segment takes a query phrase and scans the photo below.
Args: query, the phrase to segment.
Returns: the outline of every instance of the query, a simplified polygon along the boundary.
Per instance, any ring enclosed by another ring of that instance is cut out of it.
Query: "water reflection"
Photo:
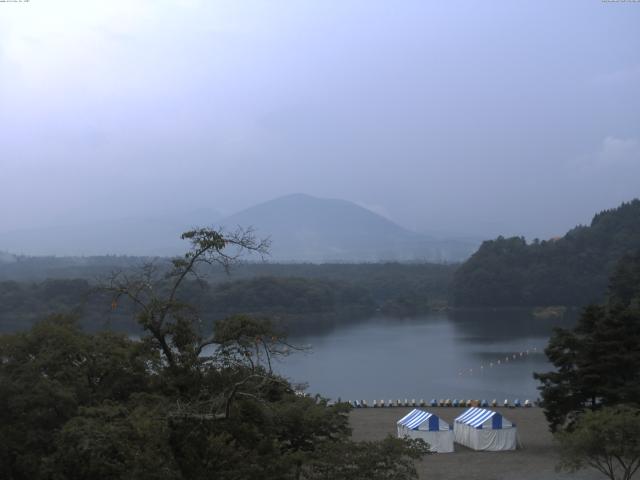
[[[493,343],[497,341],[510,342],[519,339],[548,338],[554,327],[567,327],[575,324],[578,312],[574,310],[568,310],[561,317],[539,318],[534,316],[530,309],[488,309],[486,310],[461,310],[448,313],[448,317],[459,331],[459,335],[462,340],[474,343]]]
[[[302,335],[292,338],[295,343],[312,345],[312,352],[291,356],[277,366],[278,370],[295,382],[309,382],[309,392],[319,393],[332,398],[359,399],[436,398],[507,398],[533,399],[538,396],[536,383],[531,376],[534,371],[546,371],[549,366],[542,351],[554,326],[572,326],[575,315],[566,316],[562,319],[541,319],[532,317],[531,312],[515,311],[475,311],[438,313],[411,319],[400,319],[380,317],[335,329],[327,333]]]

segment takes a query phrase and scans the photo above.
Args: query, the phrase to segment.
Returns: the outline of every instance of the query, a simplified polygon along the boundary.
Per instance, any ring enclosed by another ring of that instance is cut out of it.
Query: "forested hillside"
[[[476,253],[455,272],[452,288],[452,296],[456,306],[527,306],[566,305],[581,306],[590,303],[599,303],[604,299],[609,277],[617,261],[640,248],[640,200],[635,199],[614,209],[603,211],[595,215],[589,226],[579,226],[571,230],[563,238],[527,243],[523,237],[503,238],[484,242]]]
[[[237,265],[230,276],[210,269],[202,280],[185,282],[180,294],[180,300],[197,307],[203,321],[209,322],[239,313],[269,316],[292,332],[328,329],[335,324],[356,321],[378,313],[400,316],[416,315],[444,306],[455,266],[431,264],[391,264],[251,264]],[[121,257],[97,257],[87,259],[86,264],[58,259],[24,259],[5,266],[6,276],[21,279],[0,281],[0,331],[13,331],[26,329],[48,315],[59,312],[78,315],[82,326],[91,330],[109,328],[121,331],[131,331],[137,329],[130,304],[122,303],[113,306],[110,297],[97,288],[101,278],[106,279],[110,270],[131,271],[146,260]],[[28,280],[39,266],[57,278]],[[155,261],[159,268],[166,259]]]

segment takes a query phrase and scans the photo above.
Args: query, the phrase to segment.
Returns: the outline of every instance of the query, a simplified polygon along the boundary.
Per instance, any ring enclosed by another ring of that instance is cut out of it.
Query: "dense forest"
[[[527,307],[556,305],[579,306],[600,302],[604,299],[608,278],[616,262],[624,255],[640,247],[640,200],[633,200],[615,209],[603,211],[595,216],[589,226],[578,226],[561,238],[527,243],[523,237],[499,238],[484,243],[468,261],[461,265],[423,263],[297,264],[258,262],[237,264],[230,275],[209,266],[203,266],[201,280],[188,282],[182,292],[186,300],[197,305],[207,321],[238,313],[267,315],[285,324],[292,332],[326,328],[337,323],[361,319],[376,313],[398,316],[417,315],[452,305],[456,307]],[[122,330],[133,329],[126,305],[110,310],[108,299],[102,298],[96,287],[114,271],[130,271],[150,262],[163,269],[170,264],[169,259],[119,256],[87,257],[31,257],[3,254],[0,258],[0,329],[6,331],[29,327],[38,319],[54,312],[81,313],[85,325],[95,330],[107,326]]]
[[[215,329],[200,327],[194,306],[178,295],[189,278],[198,281],[198,267],[217,262],[227,268],[229,257],[223,252],[229,244],[252,250],[261,249],[250,237],[229,238],[204,228],[190,233],[192,248],[184,257],[172,259],[172,268],[164,272],[146,267],[113,275],[106,282],[103,291],[117,303],[128,301],[136,306],[132,319],[143,330],[140,339],[112,332],[86,333],[70,315],[56,315],[43,320],[27,331],[0,336],[0,478],[11,480],[99,479],[196,480],[200,479],[381,480],[417,479],[414,460],[428,454],[428,446],[420,440],[407,440],[388,437],[383,441],[352,442],[347,414],[351,406],[344,403],[330,404],[327,399],[303,395],[271,369],[272,360],[300,349],[267,320],[236,314],[216,323]],[[61,292],[47,284],[37,287],[54,295]],[[79,283],[75,286],[82,290],[87,284]]]
[[[293,334],[327,329],[338,323],[358,321],[374,314],[409,316],[440,308],[446,304],[449,284],[453,276],[454,266],[431,264],[264,264],[236,264],[230,276],[204,265],[201,278],[186,281],[180,293],[181,300],[195,306],[206,323],[239,313],[269,317]],[[50,314],[60,312],[78,315],[84,327],[94,331],[107,327],[119,331],[136,332],[140,327],[132,320],[133,308],[127,303],[111,304],[111,299],[99,287],[113,270],[125,272],[134,271],[148,259],[117,257],[94,257],[81,262],[77,259],[35,258],[24,257],[17,262],[0,266],[0,271],[11,271],[18,280],[0,280],[0,331],[14,331],[24,329]],[[43,279],[32,275],[38,265],[59,278]],[[155,264],[161,268],[169,263],[166,259],[155,259]]]
[[[589,226],[578,226],[561,238],[527,243],[523,237],[502,238],[484,242],[476,253],[456,271],[452,285],[452,296],[456,306],[535,306],[556,305],[579,306],[600,302],[605,298],[608,279],[619,259],[640,248],[640,200],[636,199],[616,208],[596,214]]]

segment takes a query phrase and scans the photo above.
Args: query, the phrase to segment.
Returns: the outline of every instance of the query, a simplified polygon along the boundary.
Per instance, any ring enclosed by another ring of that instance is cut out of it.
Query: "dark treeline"
[[[397,316],[411,316],[452,305],[458,307],[526,307],[556,305],[580,306],[604,301],[608,278],[619,258],[640,248],[640,200],[634,200],[619,207],[596,214],[590,226],[577,226],[561,238],[527,243],[523,237],[503,238],[484,242],[478,251],[462,266],[424,263],[300,264],[277,264],[265,262],[248,262],[237,265],[230,276],[214,268],[202,268],[207,283],[195,283],[184,291],[190,301],[196,301],[208,319],[235,313],[246,313],[274,315],[294,327],[308,328],[360,318],[376,312]],[[54,257],[16,257],[4,254],[0,260],[0,328],[7,330],[29,325],[44,314],[82,309],[83,317],[92,325],[103,326],[105,322],[120,324],[129,312],[104,310],[105,301],[93,302],[89,294],[94,286],[115,270],[134,270],[147,262],[155,262],[161,269],[168,259],[117,256],[58,258]]]
[[[238,264],[230,276],[213,269],[203,272],[203,279],[186,282],[181,291],[181,299],[197,307],[203,320],[209,322],[239,313],[270,317],[294,333],[326,329],[338,323],[360,320],[376,313],[401,316],[417,315],[446,305],[448,289],[455,266],[428,264],[264,264]],[[53,270],[71,268],[79,278],[60,278],[32,281],[0,280],[0,330],[11,331],[27,328],[46,315],[61,312],[79,314],[84,327],[94,331],[108,327],[116,330],[135,332],[138,327],[131,320],[133,311],[127,303],[112,305],[111,299],[97,288],[101,279],[107,278],[110,270],[118,269],[133,270],[145,260],[122,257],[87,258],[84,267],[68,259],[66,264],[58,259],[22,259],[29,272],[37,262],[55,266]],[[165,261],[160,259],[155,261],[161,268]],[[17,272],[16,263],[9,265]],[[117,260],[109,265],[108,258]]]
[[[571,329],[556,329],[545,352],[555,367],[556,371],[535,375],[542,383],[541,391],[545,406],[545,412],[553,430],[572,425],[576,418],[587,409],[596,409],[603,405],[634,404],[637,408],[640,397],[640,250],[634,255],[625,255],[615,268],[609,283],[606,302],[599,305],[590,305],[584,309],[575,327]]]
[[[151,260],[151,258],[108,255],[104,256],[79,257],[31,256],[16,255],[0,252],[0,280],[5,280],[38,282],[49,279],[86,279],[93,280],[104,277],[114,270],[131,268],[143,262]]]
[[[618,260],[640,248],[640,200],[636,199],[615,209],[604,211],[594,216],[590,226],[579,226],[571,230],[562,238],[545,241],[536,240],[528,244],[523,237],[502,238],[484,242],[478,251],[456,271],[452,287],[452,295],[456,306],[534,306],[557,305],[582,306],[603,301],[606,294],[607,280]]]
[[[388,437],[382,441],[352,442],[347,414],[351,406],[343,403],[330,404],[326,398],[306,396],[272,370],[272,359],[284,357],[300,349],[268,320],[235,314],[206,329],[197,320],[196,307],[186,302],[201,274],[198,267],[213,263],[229,268],[231,258],[223,252],[229,245],[257,252],[264,247],[249,235],[227,237],[208,228],[186,232],[192,247],[183,257],[174,258],[171,268],[159,270],[148,266],[111,276],[103,286],[104,298],[112,297],[116,311],[129,301],[137,307],[131,318],[141,329],[140,339],[109,331],[89,333],[80,329],[74,316],[54,315],[25,331],[0,335],[0,478],[9,480],[94,479],[201,480],[281,479],[288,480],[400,480],[418,478],[414,462],[428,453],[428,445],[421,441]],[[86,294],[87,280],[38,284],[35,289],[61,301],[75,287]],[[298,285],[296,292],[307,291],[309,285]]]
[[[584,309],[576,325],[571,329],[556,328],[544,352],[555,368],[550,372],[533,374],[541,383],[540,388],[545,414],[556,439],[561,459],[559,467],[572,472],[588,467],[596,469],[612,480],[622,479],[631,480],[640,466],[640,251],[633,255],[625,255],[617,265],[610,280],[606,302],[599,305],[590,305]]]

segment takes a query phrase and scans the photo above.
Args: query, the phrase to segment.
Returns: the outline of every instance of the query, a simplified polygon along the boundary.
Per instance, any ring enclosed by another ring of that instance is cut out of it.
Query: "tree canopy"
[[[598,411],[591,411],[584,414],[573,430],[559,433],[556,437],[560,444],[561,461],[560,468],[572,472],[577,471],[587,466],[596,469],[611,480],[630,480],[640,467],[640,410],[636,408],[630,408],[626,406],[606,407]]]
[[[336,325],[362,320],[379,312],[395,316],[410,316],[428,312],[446,305],[449,285],[455,266],[428,264],[301,264],[241,263],[235,265],[230,276],[206,264],[199,266],[200,278],[189,278],[183,282],[178,293],[178,299],[198,310],[201,320],[207,324],[234,314],[266,316],[286,327],[291,334],[314,332],[329,329]],[[54,313],[80,314],[81,326],[93,331],[109,328],[116,331],[139,334],[141,330],[130,304],[117,302],[116,308],[110,308],[112,298],[95,288],[95,278],[105,277],[113,270],[132,276],[140,274],[138,268],[152,259],[132,258],[128,264],[111,263],[97,258],[87,258],[87,266],[74,268],[70,273],[66,268],[47,270],[47,259],[26,259],[16,263],[35,268],[32,264],[40,265],[50,278],[36,281],[18,280],[0,281],[0,331],[9,332],[27,329],[39,319]],[[172,267],[167,259],[154,259],[153,264],[160,275]],[[91,266],[93,261],[98,262],[102,270],[98,272]],[[0,269],[0,277],[7,273],[5,266]]]
[[[640,398],[640,308],[640,253],[623,257],[610,281],[609,301],[603,306],[593,305],[585,309],[576,327],[572,329],[556,329],[545,352],[556,370],[551,372],[534,374],[543,383],[540,388],[545,408],[545,413],[553,431],[567,427],[571,429],[576,420],[585,410],[621,404],[638,405]]]
[[[218,322],[212,332],[201,323],[198,310],[182,300],[178,293],[189,277],[198,277],[198,265],[216,264],[228,269],[241,249],[262,249],[264,245],[245,232],[229,236],[202,228],[183,235],[193,245],[184,257],[174,259],[172,270],[158,270],[151,263],[136,272],[115,272],[103,286],[116,304],[128,301],[145,333],[139,341],[113,332],[87,333],[80,328],[77,319],[58,315],[36,324],[30,331],[0,336],[0,476],[9,480],[66,479],[223,479],[392,479],[417,478],[413,460],[427,453],[426,443],[389,438],[382,442],[357,443],[350,440],[347,403],[330,404],[325,398],[302,395],[270,368],[272,359],[296,350],[269,320],[236,314]]]
[[[604,300],[608,279],[618,261],[624,256],[640,249],[640,200],[636,199],[617,208],[597,213],[589,226],[578,226],[560,238],[527,243],[523,237],[506,238],[502,237],[483,243],[477,252],[456,271],[452,287],[453,300],[456,306],[540,306],[555,305],[584,306],[591,303],[599,303]]]

